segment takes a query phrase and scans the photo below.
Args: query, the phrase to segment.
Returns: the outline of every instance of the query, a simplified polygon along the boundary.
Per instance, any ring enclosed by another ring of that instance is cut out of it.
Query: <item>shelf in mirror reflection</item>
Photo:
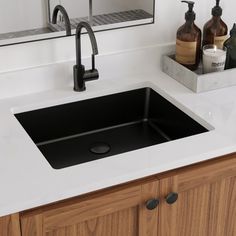
[[[14,0],[8,3],[7,1],[0,0],[0,13],[2,20],[0,23],[0,46],[9,45],[13,44],[61,37],[65,37],[66,35],[64,28],[63,15],[61,11],[58,12],[56,22],[61,22],[58,24],[52,24],[52,16],[56,6],[61,5],[66,11],[72,27],[72,34],[74,34],[76,26],[80,21],[88,21],[93,27],[93,31],[100,31],[127,27],[154,23],[155,5],[155,0],[138,1],[134,0],[95,0],[97,1],[77,0],[64,1],[56,0],[37,0],[33,1],[27,0],[22,1],[21,4],[14,4]]]
[[[0,34],[0,46],[3,46],[15,44],[35,41],[49,39],[53,38],[66,37],[65,31],[62,27],[57,27],[58,31],[55,28],[53,31],[52,27],[45,28],[39,29],[28,30],[26,31],[12,32],[5,34]],[[141,25],[150,24],[154,23],[153,22],[153,18],[148,18],[144,19],[136,20],[126,22],[122,22],[104,25],[97,25],[92,27],[95,32],[114,29],[117,28],[122,28]],[[72,31],[72,35],[76,34],[75,33],[75,29],[73,26]],[[38,32],[35,34],[33,33]]]
[[[92,25],[95,31],[98,26],[103,26],[108,28],[109,26],[114,27],[114,24],[121,24],[125,22],[127,26],[128,22],[132,22],[135,24],[141,23],[138,21],[143,21],[143,23],[151,23],[153,20],[153,15],[141,9],[136,9],[138,10],[132,10],[119,12],[115,12],[113,13],[96,15],[92,17],[92,22],[89,23]],[[60,22],[56,24],[49,23],[49,28],[53,31],[65,31],[65,26],[64,22]],[[76,18],[70,19],[72,29],[75,29],[79,22],[84,21],[89,22],[89,18],[87,17],[83,17],[79,18]]]

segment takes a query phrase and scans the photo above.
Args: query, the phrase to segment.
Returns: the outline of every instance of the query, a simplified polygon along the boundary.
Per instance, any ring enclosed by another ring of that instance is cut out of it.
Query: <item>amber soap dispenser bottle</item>
[[[176,61],[191,70],[196,70],[198,66],[200,61],[201,47],[201,31],[194,23],[196,16],[195,12],[193,11],[194,3],[195,2],[189,1],[182,1],[183,3],[187,3],[189,8],[185,15],[185,20],[186,20],[185,24],[180,27],[177,32],[176,43],[176,58],[175,56]]]
[[[207,44],[214,44],[221,48],[223,47],[223,45],[227,38],[228,30],[227,26],[221,18],[223,9],[219,6],[220,0],[216,0],[216,5],[212,10],[212,18],[204,25],[203,34],[203,46],[205,46]]]

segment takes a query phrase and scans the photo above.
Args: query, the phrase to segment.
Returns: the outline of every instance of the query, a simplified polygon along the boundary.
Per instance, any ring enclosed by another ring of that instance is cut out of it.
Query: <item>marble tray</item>
[[[205,92],[208,91],[236,85],[236,69],[224,70],[226,71],[203,74],[202,71],[202,66],[200,65],[197,71],[191,71],[185,67],[175,61],[175,57],[172,53],[172,55],[164,55],[162,58],[162,70],[171,77],[188,88],[197,93]]]

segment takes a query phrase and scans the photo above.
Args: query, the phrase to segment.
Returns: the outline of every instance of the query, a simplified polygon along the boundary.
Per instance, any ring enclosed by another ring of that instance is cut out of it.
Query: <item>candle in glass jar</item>
[[[224,70],[226,58],[226,48],[219,48],[215,45],[207,45],[203,47],[203,72],[206,73],[222,71]]]

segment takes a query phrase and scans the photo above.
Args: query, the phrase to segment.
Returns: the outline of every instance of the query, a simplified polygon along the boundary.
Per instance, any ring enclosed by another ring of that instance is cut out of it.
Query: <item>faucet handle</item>
[[[94,68],[95,69],[87,70],[86,70],[83,77],[85,81],[87,81],[94,80],[99,78],[99,74],[98,70]]]
[[[93,68],[89,70],[85,70],[85,69],[84,65],[78,66],[79,65],[74,65],[73,69],[74,73],[74,91],[85,91],[86,87],[85,86],[85,82],[87,81],[94,80],[99,78],[99,73],[97,69]],[[77,78],[83,78],[82,80]]]
[[[96,55],[92,54],[92,69],[88,70],[86,70],[84,74],[83,79],[86,81],[94,80],[99,78],[99,73],[97,69],[95,67],[95,56]]]

